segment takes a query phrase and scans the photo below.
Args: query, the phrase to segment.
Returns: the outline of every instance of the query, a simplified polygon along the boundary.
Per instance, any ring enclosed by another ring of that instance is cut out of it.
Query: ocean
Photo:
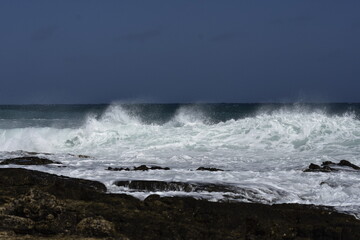
[[[20,166],[25,168],[38,170],[60,175],[96,180],[105,184],[110,192],[129,194],[142,199],[153,193],[163,196],[189,196],[216,201],[235,201],[258,202],[266,204],[285,203],[295,203],[333,206],[340,211],[360,217],[360,171],[350,169],[346,171],[328,172],[302,172],[312,163],[320,165],[325,161],[338,162],[343,159],[360,166],[360,104],[308,104],[304,103],[284,104],[127,104],[116,103],[100,105],[0,105],[0,160],[15,157],[34,155],[62,162],[64,167],[53,164],[41,166]],[[171,182],[198,183],[228,186],[240,190],[235,192],[202,190],[198,191],[167,190],[150,192],[115,186],[114,181],[147,180]],[[171,170],[131,171],[108,171],[107,167],[130,168],[141,165],[167,167]],[[198,167],[218,168],[225,171],[196,171]],[[17,165],[1,165],[1,167],[21,167]],[[90,156],[85,158],[78,155]]]

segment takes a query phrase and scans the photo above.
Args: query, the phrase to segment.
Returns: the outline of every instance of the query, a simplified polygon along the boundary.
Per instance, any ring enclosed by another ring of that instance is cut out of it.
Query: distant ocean
[[[130,194],[140,198],[146,197],[150,192],[137,191],[113,185],[115,180],[152,180],[178,182],[191,182],[217,184],[223,184],[249,190],[238,194],[202,191],[194,192],[173,191],[153,192],[162,195],[175,195],[190,196],[216,201],[240,201],[259,202],[268,204],[279,203],[299,203],[334,206],[341,211],[350,213],[360,216],[360,171],[342,171],[327,173],[316,172],[310,173],[302,171],[311,163],[320,164],[324,161],[337,162],[344,159],[360,166],[360,104],[302,104],[121,104],[99,105],[0,105],[0,159],[27,155],[26,151],[37,152],[39,156],[62,162],[66,167],[60,168],[55,165],[43,166],[26,166],[26,168],[39,170],[60,175],[97,180],[103,182],[108,188],[110,192]],[[137,171],[107,171],[107,167],[133,167],[142,165],[167,167],[171,170]],[[200,166],[224,169],[218,172],[202,171],[195,171]],[[79,158],[78,154],[91,156],[89,158]],[[4,165],[0,167],[16,167]]]

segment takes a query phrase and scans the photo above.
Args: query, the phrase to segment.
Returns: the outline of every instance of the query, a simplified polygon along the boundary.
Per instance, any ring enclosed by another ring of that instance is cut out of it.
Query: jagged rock
[[[6,194],[10,196],[16,196],[27,193],[31,188],[35,187],[45,192],[47,192],[57,197],[75,199],[92,199],[96,198],[98,194],[106,192],[106,188],[105,185],[99,182],[88,180],[71,178],[62,176],[57,176],[55,175],[37,171],[24,169],[19,168],[19,169],[10,168],[6,169],[0,168],[0,194]]]
[[[27,194],[23,195],[9,203],[4,206],[4,212],[9,215],[13,215],[25,219],[33,221],[32,227],[38,232],[44,234],[53,234],[65,232],[71,228],[76,222],[76,216],[72,213],[67,213],[65,210],[65,206],[63,202],[59,200],[54,196],[50,194],[34,188],[30,190]],[[15,232],[17,230],[12,228]]]
[[[195,170],[200,171],[224,171],[224,170],[216,168],[210,168],[204,167],[200,167]]]
[[[354,170],[360,170],[360,167],[354,164],[353,164],[346,160],[342,160],[338,163],[335,163],[331,161],[326,161],[321,164],[321,166],[311,163],[308,168],[303,171],[306,172],[334,172],[342,170],[343,171],[350,170],[347,168],[351,168]]]
[[[316,164],[311,163],[308,168],[303,171],[306,172],[325,172],[338,171],[334,169],[333,169],[328,166],[324,166],[322,167]]]
[[[7,215],[0,215],[0,229],[5,230],[11,230],[17,233],[30,233],[34,227],[35,223],[31,219],[17,216]]]
[[[116,168],[110,167],[109,167],[105,170],[114,171],[130,171],[130,169],[128,168],[118,168],[114,167]]]
[[[121,168],[123,167],[117,168],[109,167],[105,170],[114,171],[140,171],[157,170],[170,170],[170,168],[166,167],[155,166],[151,166],[149,167],[145,165],[141,165],[137,167],[132,168],[134,169],[126,168]]]
[[[92,218],[94,217],[90,217],[82,220],[77,224],[76,228],[77,232],[85,236],[88,236],[93,237],[91,236],[100,237],[109,237],[114,236],[116,231],[115,230],[114,224],[100,217]]]
[[[114,182],[115,185],[123,187],[127,187],[131,189],[133,189],[145,191],[178,191],[191,192],[193,189],[191,184],[179,182],[173,182],[155,181],[137,180],[133,180],[131,181],[118,181]]]
[[[172,191],[195,192],[199,192],[203,191],[212,192],[228,192],[237,193],[237,189],[233,186],[220,184],[204,183],[198,183],[190,182],[192,183],[178,182],[152,181],[153,180],[132,180],[130,181],[118,181],[114,182],[115,185],[141,191],[147,191],[151,192],[160,191]]]
[[[356,240],[360,239],[360,221],[349,215],[337,213],[333,209],[317,206],[294,204],[280,204],[268,205],[253,203],[212,202],[190,198],[150,196],[143,201],[127,195],[106,193],[96,186],[103,186],[92,181],[84,183],[82,179],[72,179],[45,173],[23,169],[0,169],[0,237],[4,236],[6,240],[25,239],[31,240],[40,239],[67,240],[83,239],[79,234],[92,238],[96,238],[100,235],[107,239],[158,240],[173,239],[246,239],[269,240],[286,239],[290,240],[311,239],[337,239]],[[19,223],[17,231],[15,227],[14,222]],[[16,236],[11,236],[14,231]],[[23,233],[32,235],[21,235]]]
[[[334,163],[330,161],[323,162],[322,165],[325,166],[343,166],[353,168],[355,170],[360,170],[360,167],[346,160],[342,160],[338,163]]]
[[[156,170],[169,170],[171,169],[167,167],[163,168],[159,166],[151,166],[149,167],[145,165],[140,165],[142,166],[134,167],[133,170],[136,171],[141,171]]]
[[[18,165],[38,165],[57,164],[62,164],[59,162],[55,161],[44,158],[36,157],[32,156],[30,156],[25,157],[20,157],[8,159],[3,160],[0,164],[1,165],[15,164]]]

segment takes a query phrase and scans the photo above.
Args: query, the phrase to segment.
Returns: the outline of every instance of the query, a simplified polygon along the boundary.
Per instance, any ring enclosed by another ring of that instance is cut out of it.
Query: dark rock
[[[170,168],[168,167],[163,167],[165,168],[158,166],[152,166],[148,169],[151,170],[170,170]]]
[[[197,183],[193,182],[189,183],[181,182],[167,182],[163,181],[141,180],[133,180],[129,181],[118,181],[114,182],[115,185],[128,188],[133,190],[154,192],[157,191],[171,191],[194,192],[204,192],[202,191],[211,192],[221,192],[226,193],[224,192],[239,193],[244,189],[238,189],[230,185],[217,184],[207,183]]]
[[[338,171],[335,169],[333,169],[328,166],[324,166],[322,167],[316,164],[311,163],[308,168],[303,171],[306,172],[327,172]]]
[[[0,217],[0,229],[5,230],[12,230],[17,233],[31,233],[33,229],[35,224],[31,219],[15,216],[9,215],[5,215],[1,214]]]
[[[296,204],[281,204],[267,205],[252,203],[211,202],[190,198],[149,196],[143,202],[131,196],[118,194],[108,194],[94,186],[102,186],[91,181],[85,184],[82,179],[71,179],[44,173],[22,169],[0,169],[0,237],[7,239],[26,239],[30,240],[41,239],[82,239],[79,234],[92,238],[103,237],[109,239],[155,240],[176,239],[249,239],[266,240],[289,239],[297,240],[304,239],[337,239],[356,240],[360,239],[360,221],[351,216],[335,212],[330,208]],[[163,187],[165,184],[154,182],[155,186]],[[193,183],[188,183],[192,187],[201,188]],[[54,185],[61,187],[55,189]],[[81,194],[82,189],[86,192]]]
[[[341,160],[339,163],[335,163],[331,161],[324,161],[321,165],[321,166],[311,163],[308,168],[303,171],[306,172],[334,172],[342,170],[343,171],[348,171],[349,169],[345,167],[347,167],[351,168],[355,170],[360,170],[360,167],[349,162],[350,161],[345,160]]]
[[[130,171],[130,169],[128,168],[117,168],[109,167],[105,170],[114,171]]]
[[[21,219],[31,220],[33,230],[39,233],[48,235],[51,234],[55,234],[61,232],[69,231],[76,223],[77,218],[74,214],[70,212],[66,212],[65,208],[65,204],[54,196],[50,194],[37,189],[33,187],[27,194],[19,196],[17,199],[7,204],[3,207],[3,212],[9,215],[13,215]],[[12,229],[16,232],[18,232],[18,229]]]
[[[78,179],[55,175],[37,171],[18,168],[0,169],[0,194],[17,195],[27,193],[31,188],[36,187],[41,190],[49,193],[61,198],[80,199],[92,199],[96,198],[98,194],[106,192],[106,188],[105,185],[99,182],[81,179]]]
[[[132,168],[134,169],[126,168],[121,168],[123,167],[117,168],[109,167],[105,170],[114,171],[140,171],[157,170],[170,170],[170,168],[166,167],[155,166],[151,166],[149,167],[145,165],[141,165],[137,167]]]
[[[336,165],[337,164],[331,161],[324,161],[324,163],[323,161],[321,165],[324,166]]]
[[[59,162],[43,158],[36,157],[30,156],[32,157],[20,157],[3,160],[0,164],[3,165],[13,164],[20,165],[38,165],[57,164],[62,164]]]
[[[159,166],[151,166],[149,167],[145,165],[140,165],[142,166],[134,167],[133,170],[136,171],[141,171],[156,170],[169,170],[171,169],[167,167],[163,168]]]
[[[84,155],[77,155],[77,157],[85,159],[92,158],[90,156]]]
[[[350,167],[356,170],[360,170],[360,167],[354,164],[353,164],[346,160],[342,160],[337,164],[340,166],[345,166]]]
[[[101,217],[90,217],[82,220],[77,224],[76,231],[82,235],[90,237],[110,237],[114,236],[116,231],[115,230],[114,224],[106,220]]]
[[[115,185],[128,188],[131,189],[143,191],[180,191],[189,192],[193,191],[192,185],[187,183],[177,182],[152,181],[140,180],[133,180],[131,181],[118,181],[114,182]]]
[[[134,167],[133,170],[136,171],[148,171],[150,168],[145,165],[140,165],[142,166]]]
[[[200,171],[224,171],[224,170],[216,168],[210,168],[204,167],[200,167],[195,170]]]

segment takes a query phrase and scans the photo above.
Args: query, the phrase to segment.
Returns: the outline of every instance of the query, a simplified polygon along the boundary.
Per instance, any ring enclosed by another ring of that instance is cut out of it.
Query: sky
[[[223,1],[203,0],[162,1],[118,0],[0,0],[0,104],[110,103],[114,101],[171,103],[196,102],[360,102],[360,0],[335,0],[227,0]]]

